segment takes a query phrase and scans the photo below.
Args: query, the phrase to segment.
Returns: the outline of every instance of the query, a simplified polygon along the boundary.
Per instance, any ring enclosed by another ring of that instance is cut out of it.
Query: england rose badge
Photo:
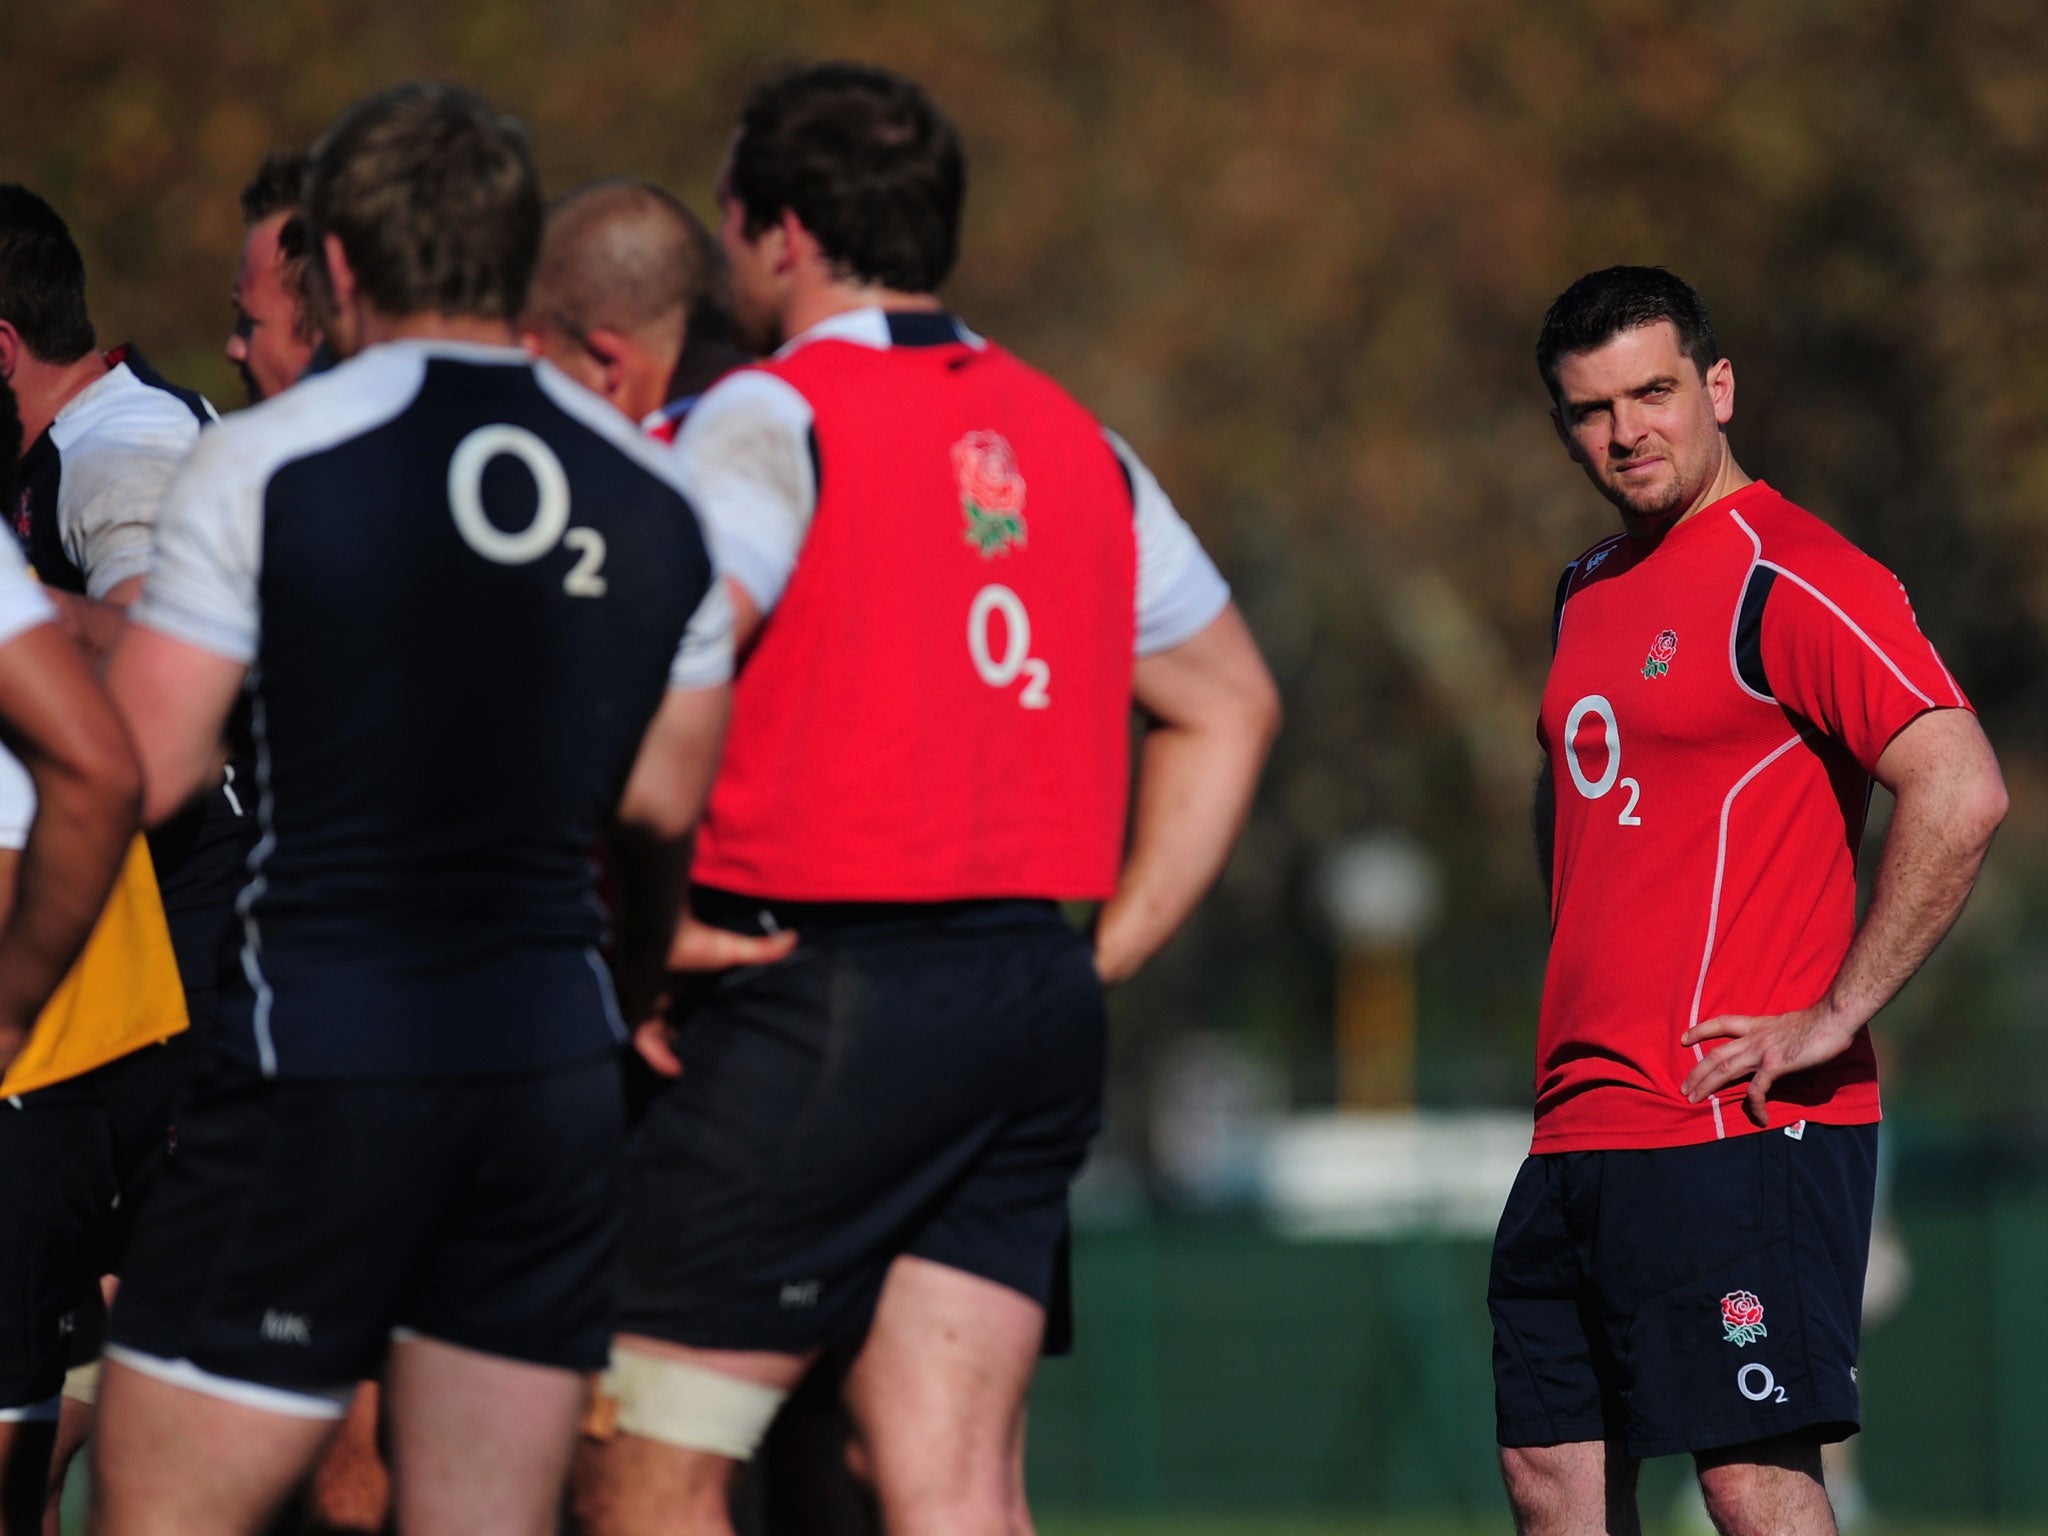
[[[1677,649],[1678,638],[1674,630],[1664,629],[1655,637],[1642,670],[1642,676],[1648,681],[1666,676]]]
[[[1026,487],[1011,446],[1001,434],[987,430],[967,433],[951,450],[965,522],[965,541],[986,559],[1026,545],[1026,528],[1023,516]]]
[[[1764,1308],[1756,1294],[1740,1289],[1721,1298],[1721,1316],[1725,1339],[1744,1347],[1768,1335],[1763,1322]]]

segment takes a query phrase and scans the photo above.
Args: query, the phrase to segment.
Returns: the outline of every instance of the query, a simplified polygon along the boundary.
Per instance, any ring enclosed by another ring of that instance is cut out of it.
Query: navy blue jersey
[[[722,685],[730,673],[730,613],[676,472],[603,402],[515,350],[409,340],[380,346],[210,431],[171,491],[137,623],[247,665],[263,828],[243,897],[242,987],[222,998],[223,1040],[274,1075],[454,1074],[548,1065],[610,1047],[622,1033],[596,947],[603,916],[591,893],[591,858],[664,689]]]

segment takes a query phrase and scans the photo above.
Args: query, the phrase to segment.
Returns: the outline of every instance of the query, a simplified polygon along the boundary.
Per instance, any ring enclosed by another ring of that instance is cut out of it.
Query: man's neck
[[[945,307],[937,294],[908,292],[880,286],[833,280],[806,282],[799,279],[792,287],[782,311],[782,334],[788,340],[838,315],[862,309],[880,308],[885,310],[935,312]]]
[[[110,371],[108,365],[99,350],[93,349],[75,361],[61,364],[43,363],[24,354],[11,381],[17,400],[22,423],[22,444],[24,452],[41,437],[65,406],[80,393]]]
[[[518,339],[511,321],[471,315],[422,312],[404,315],[389,315],[366,305],[359,310],[358,335],[362,349],[394,340],[439,340],[502,347],[515,347]]]

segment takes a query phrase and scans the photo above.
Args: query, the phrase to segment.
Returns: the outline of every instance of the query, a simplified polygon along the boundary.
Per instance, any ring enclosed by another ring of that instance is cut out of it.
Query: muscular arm
[[[1538,872],[1548,909],[1554,898],[1555,793],[1554,778],[1550,759],[1546,753],[1535,784],[1531,812],[1531,823]]]
[[[101,599],[52,590],[48,594],[58,608],[63,627],[79,646],[95,670],[103,670],[129,608],[140,594],[143,578],[137,575],[118,583]]]
[[[14,901],[0,930],[0,1070],[17,1053],[38,1013],[64,978],[95,923],[136,828],[141,790],[135,755],[118,719],[69,638],[55,625],[43,624],[0,646],[0,735],[27,769],[37,794],[37,811],[18,862]]]
[[[1767,1124],[1767,1091],[1778,1078],[1831,1060],[1845,1051],[1857,1033],[1895,996],[1949,930],[1972,889],[1993,835],[2008,809],[2007,793],[1994,754],[1974,716],[1958,708],[1923,713],[1896,736],[1877,762],[1876,776],[1896,797],[1869,909],[1828,992],[1808,1010],[1771,1018],[1724,1017],[1700,1024],[1681,1038],[1685,1045],[1726,1038],[1688,1077],[1683,1091],[1695,1103],[1729,1082],[1752,1076],[1744,1108],[1758,1125]]]
[[[661,991],[669,946],[685,903],[691,836],[709,790],[730,709],[730,685],[709,688],[668,690],[641,744],[618,808],[612,843],[621,906],[617,971],[622,1007],[630,1023],[647,1017]]]
[[[107,689],[133,738],[142,769],[145,823],[153,828],[173,816],[215,779],[223,730],[248,672],[245,665],[140,624],[124,626],[107,661]]]
[[[1116,892],[1101,912],[1096,934],[1096,964],[1105,983],[1128,979],[1169,939],[1217,877],[1247,814],[1259,775],[1281,718],[1277,692],[1253,639],[1233,605],[1192,638],[1135,664],[1134,697],[1151,719],[1140,753],[1131,847]]]

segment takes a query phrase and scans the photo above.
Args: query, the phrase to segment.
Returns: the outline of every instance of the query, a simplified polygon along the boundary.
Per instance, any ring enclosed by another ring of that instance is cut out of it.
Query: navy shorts
[[[86,1301],[98,1302],[97,1284],[120,1192],[105,1107],[98,1097],[74,1081],[0,1101],[0,1261],[0,1421],[44,1410],[61,1388]]]
[[[1049,1344],[1062,1343],[1069,1188],[1100,1125],[1106,1041],[1103,999],[1089,944],[1050,903],[1015,901],[891,907],[773,907],[776,925],[797,930],[801,946],[785,962],[726,973],[692,1000],[676,1036],[684,1073],[655,1093],[632,1137],[623,1266],[622,1331],[699,1347],[803,1353],[861,1336],[870,1322],[888,1266],[900,1255],[918,1256],[1000,1283],[1048,1308]],[[759,927],[760,905],[698,895],[699,914],[733,927]]]
[[[1713,1450],[1797,1433],[1830,1442],[1856,1433],[1861,1412],[1856,1368],[1875,1184],[1878,1127],[1802,1125],[1688,1147],[1533,1155],[1524,1163],[1499,1224],[1489,1286],[1499,1444],[1512,1448],[1612,1439],[1637,1458]]]
[[[562,1066],[464,1078],[268,1078],[224,1052],[207,1060],[178,1119],[178,1148],[134,1226],[109,1329],[111,1346],[166,1362],[188,1361],[210,1377],[301,1393],[327,1394],[379,1373],[390,1336],[407,1331],[490,1355],[583,1372],[607,1362],[615,1308],[617,1220],[623,1139],[619,1062],[613,1053]]]

